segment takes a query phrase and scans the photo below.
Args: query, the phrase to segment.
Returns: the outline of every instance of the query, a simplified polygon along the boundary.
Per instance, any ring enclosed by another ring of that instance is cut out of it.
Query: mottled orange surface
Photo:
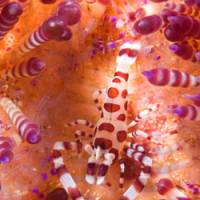
[[[16,40],[13,46],[7,51],[6,40],[0,43],[1,65],[1,69],[11,66],[21,60],[32,56],[36,56],[45,60],[47,64],[46,70],[39,76],[32,80],[22,80],[18,81],[9,87],[8,92],[11,97],[18,99],[18,104],[26,115],[41,125],[42,139],[40,143],[36,145],[30,145],[24,142],[21,142],[14,127],[2,134],[16,138],[16,145],[14,149],[15,156],[12,162],[6,165],[0,165],[0,179],[1,183],[0,200],[35,200],[39,198],[31,192],[33,188],[37,188],[46,195],[50,191],[60,185],[57,176],[51,176],[50,171],[52,164],[48,161],[54,142],[60,140],[74,140],[73,133],[75,129],[66,127],[67,122],[77,118],[81,118],[88,119],[94,122],[99,118],[99,114],[92,100],[92,93],[97,89],[105,88],[115,69],[115,62],[116,52],[112,52],[105,54],[99,54],[93,59],[89,58],[88,53],[90,49],[91,38],[89,36],[84,44],[81,33],[78,34],[79,27],[74,27],[74,36],[70,42],[49,42],[34,50],[22,57],[18,55],[17,48],[27,35],[37,28],[38,25],[49,15],[53,12],[55,5],[43,6],[38,0],[34,0],[22,18],[11,33],[15,34]],[[146,108],[148,102],[161,104],[161,111],[163,115],[168,116],[166,109],[166,104],[177,103],[188,103],[180,96],[185,93],[198,93],[198,88],[191,89],[168,88],[170,87],[160,88],[151,85],[140,75],[142,70],[159,66],[179,69],[196,74],[200,74],[199,65],[184,61],[172,55],[167,48],[168,44],[159,33],[155,33],[141,40],[142,45],[142,49],[139,56],[137,69],[132,69],[131,73],[134,77],[130,82],[132,93],[129,98],[132,102],[134,115],[139,111]],[[74,153],[68,152],[64,154],[66,165],[73,176],[85,197],[89,199],[113,200],[118,198],[128,186],[131,181],[127,181],[124,189],[118,189],[119,170],[118,163],[111,167],[105,181],[111,183],[111,186],[106,185],[98,186],[91,186],[85,183],[84,177],[88,155],[84,153],[78,156]],[[199,184],[200,176],[199,147],[200,141],[199,134],[200,126],[199,122],[184,122],[181,123],[178,135],[176,136],[176,141],[181,143],[183,147],[179,156],[190,160],[190,165],[183,169],[176,171],[171,174],[174,181],[178,184],[185,181],[194,182]],[[154,184],[150,181],[142,196],[137,199],[142,200],[158,200],[159,198],[155,191]],[[107,28],[100,23],[94,33],[105,35]],[[11,123],[7,115],[0,108],[0,119],[6,123]],[[154,53],[147,55],[144,48],[150,45],[154,45]],[[41,173],[48,173],[48,179],[43,181],[41,177]],[[155,60],[158,55],[162,56],[160,60]]]

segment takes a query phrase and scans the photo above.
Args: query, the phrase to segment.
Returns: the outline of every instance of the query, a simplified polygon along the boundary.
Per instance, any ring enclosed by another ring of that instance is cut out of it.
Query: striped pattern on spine
[[[42,28],[42,26],[40,26],[37,30],[32,33],[19,48],[20,53],[24,54],[41,45],[47,41],[49,40],[44,34]]]
[[[195,87],[200,85],[200,77],[189,74],[187,72],[183,72],[176,70],[172,70],[165,68],[154,68],[156,69],[146,70],[148,71],[143,71],[143,75],[147,78],[150,83],[157,86],[166,86],[183,87]]]
[[[77,143],[71,142],[56,142],[54,145],[52,154],[54,166],[56,170],[58,176],[60,180],[60,181],[64,188],[73,200],[84,200],[84,199],[81,194],[77,187],[77,186],[71,175],[68,171],[65,166],[61,152],[61,151],[66,150],[70,150],[77,149]]]
[[[10,69],[4,71],[2,77],[6,79],[9,78],[13,79],[18,78],[25,78],[37,76],[40,72],[44,69],[45,65],[44,61],[43,61],[40,59],[33,57],[25,61],[21,62],[21,63],[15,66]]]
[[[4,37],[8,32],[8,31],[12,29],[14,25],[18,22],[19,18],[19,17],[22,13],[22,8],[20,4],[13,2],[6,4],[3,8],[0,15],[0,40],[4,38]],[[18,14],[15,14],[15,18],[14,19],[10,19],[9,17],[13,18],[12,14],[11,14],[9,13],[15,12],[18,8]],[[17,9],[16,7],[16,10],[12,11],[12,7],[15,3],[15,7],[19,6],[18,7]],[[7,17],[5,13],[8,13],[12,16]]]
[[[192,120],[199,121],[200,119],[200,109],[194,105],[190,105],[191,104],[187,105],[182,105],[184,106],[178,105],[172,105],[168,107],[168,111],[176,115],[181,118],[188,120]]]
[[[39,142],[40,138],[39,128],[37,124],[29,120],[22,112],[9,98],[5,97],[0,99],[0,105],[3,109],[8,115],[11,120],[16,127],[22,139],[27,141],[29,143],[34,144]]]

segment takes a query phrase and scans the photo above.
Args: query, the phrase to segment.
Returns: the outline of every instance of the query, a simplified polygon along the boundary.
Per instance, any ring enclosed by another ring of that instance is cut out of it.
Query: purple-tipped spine
[[[10,79],[21,78],[25,78],[32,77],[36,76],[44,70],[45,66],[46,65],[44,61],[35,57],[32,57],[26,61],[22,62],[19,64],[10,69],[6,70],[4,75],[6,79],[12,78]]]
[[[40,140],[40,131],[38,125],[25,116],[22,112],[9,98],[4,97],[0,99],[0,105],[3,109],[8,115],[11,120],[16,127],[22,139],[27,141],[27,142],[31,144],[35,144],[39,142]]]
[[[53,16],[53,17],[48,18],[38,29],[31,34],[25,42],[21,45],[19,49],[22,54],[28,52],[37,47],[50,40],[69,40],[71,37],[71,30],[65,26],[64,22],[57,16]]]
[[[198,94],[191,95],[187,94],[183,95],[184,97],[185,98],[193,101],[193,102],[196,106],[200,107],[200,93]]]
[[[171,44],[169,47],[170,50],[178,56],[185,60],[187,60],[192,59],[194,54],[194,50],[193,47],[188,44],[180,43],[173,43],[175,44]]]
[[[168,111],[174,114],[183,119],[192,120],[199,121],[200,119],[200,109],[195,106],[196,105],[192,105],[188,104],[190,105],[172,105],[168,107]]]
[[[169,17],[164,16],[166,23],[168,24],[164,31],[164,32],[166,39],[173,42],[178,41],[183,41],[183,40],[188,38],[188,37],[196,39],[199,39],[200,37],[200,21],[190,16],[181,15],[177,16],[173,15],[171,16],[167,16]]]
[[[151,84],[158,86],[164,86],[183,87],[195,87],[199,85],[200,85],[200,83],[199,76],[194,76],[186,72],[182,72],[177,70],[172,69],[172,70],[165,68],[154,68],[156,69],[147,70],[142,72],[142,73],[148,80]]]
[[[25,53],[28,52],[44,43],[49,40],[44,34],[42,28],[43,27],[39,27],[38,29],[31,34],[25,42],[21,45],[19,49],[21,53]]]
[[[2,136],[0,138],[0,164],[4,164],[8,163],[13,159],[14,155],[12,151],[13,147],[14,147],[14,143],[12,139],[8,137]]]
[[[12,3],[9,3],[4,7],[3,8],[0,15],[0,39],[3,39],[4,37],[8,32],[8,31],[12,29],[15,24],[16,24],[19,19],[19,17],[22,13],[22,8],[20,4],[15,2],[10,2]]]

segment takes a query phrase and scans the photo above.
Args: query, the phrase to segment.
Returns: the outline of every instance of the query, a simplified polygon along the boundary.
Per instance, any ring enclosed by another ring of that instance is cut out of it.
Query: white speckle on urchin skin
[[[29,192],[27,191],[15,190],[14,193],[18,196],[23,196],[27,194]]]
[[[9,48],[11,48],[15,42],[16,38],[15,40],[15,35],[12,33],[8,33],[5,37],[4,39],[6,47]]]
[[[37,170],[38,172],[37,168],[32,168],[32,171],[36,172]]]

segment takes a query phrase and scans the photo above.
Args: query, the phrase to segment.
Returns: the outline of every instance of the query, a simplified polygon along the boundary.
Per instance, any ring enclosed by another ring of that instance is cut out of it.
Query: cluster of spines
[[[40,140],[40,132],[39,128],[37,124],[33,122],[23,114],[21,110],[8,98],[6,97],[4,97],[0,99],[0,105],[3,109],[8,115],[11,120],[16,127],[18,131],[18,132],[22,139],[27,141],[29,143],[34,144],[39,142]]]
[[[165,68],[154,68],[156,69],[147,70],[143,72],[143,74],[148,80],[151,84],[158,86],[162,86],[183,87],[196,87],[200,85],[200,80],[199,76],[195,76],[187,73],[188,72],[181,72],[177,70],[172,70]],[[199,96],[198,94],[196,95],[186,95],[186,98],[190,99],[194,101],[194,105],[191,104],[187,105],[173,105],[169,106],[168,111],[180,117],[181,118],[191,120],[200,120],[200,109],[198,108],[200,104]]]
[[[30,46],[29,45],[31,44],[31,48],[28,47],[28,48],[29,50],[36,47],[36,46],[40,46],[37,44],[40,44],[40,42],[46,41],[50,38],[48,38],[41,34],[40,36],[39,30],[37,33],[37,31],[33,33],[29,39],[29,41],[26,45]],[[19,70],[18,73],[12,73],[13,78],[14,77],[18,77],[20,74],[20,77],[26,76],[26,74],[21,74],[21,73]],[[14,113],[13,113],[10,111],[8,110],[10,110],[12,106],[11,106],[7,111],[10,116],[13,116],[10,118],[14,120],[15,118]],[[15,122],[17,127],[24,126],[22,125],[21,124],[17,126],[17,122],[15,121],[13,122]],[[44,36],[44,38],[41,37]],[[157,27],[156,30],[158,29]],[[153,30],[152,32],[154,32]],[[32,41],[31,39],[32,37]],[[1,101],[3,101],[2,99]],[[16,111],[18,111],[17,109]]]
[[[133,28],[133,32],[142,35],[147,35],[156,32],[162,28],[166,39],[173,43],[169,47],[175,54],[185,60],[190,60],[194,62],[200,61],[200,54],[198,42],[194,42],[200,39],[200,22],[198,18],[199,16],[199,8],[194,6],[192,7],[185,4],[166,3],[165,7],[159,14],[146,16],[140,19],[135,22]]]
[[[183,96],[185,97],[184,98],[192,101],[193,103],[194,104],[182,105],[172,105],[168,107],[169,111],[175,114],[181,118],[189,120],[199,121],[200,119],[200,94],[189,95],[187,94]]]
[[[174,43],[169,46],[169,47],[175,54],[183,59],[188,60],[194,61],[192,62],[200,61],[199,49],[199,45],[200,33],[200,25],[199,14],[200,16],[199,8],[195,2],[195,0],[191,5],[186,2],[184,3],[179,4],[171,3],[166,3],[165,8],[164,10],[168,10],[168,12],[165,17],[166,26],[164,30],[164,34],[167,40]]]
[[[37,47],[50,40],[68,40],[72,37],[72,33],[69,27],[68,26],[74,25],[80,21],[81,14],[80,13],[80,7],[79,3],[75,0],[73,1],[65,1],[60,3],[57,8],[56,14],[45,20],[39,28],[31,34],[19,48],[20,53],[24,54],[24,53],[28,52]]]

